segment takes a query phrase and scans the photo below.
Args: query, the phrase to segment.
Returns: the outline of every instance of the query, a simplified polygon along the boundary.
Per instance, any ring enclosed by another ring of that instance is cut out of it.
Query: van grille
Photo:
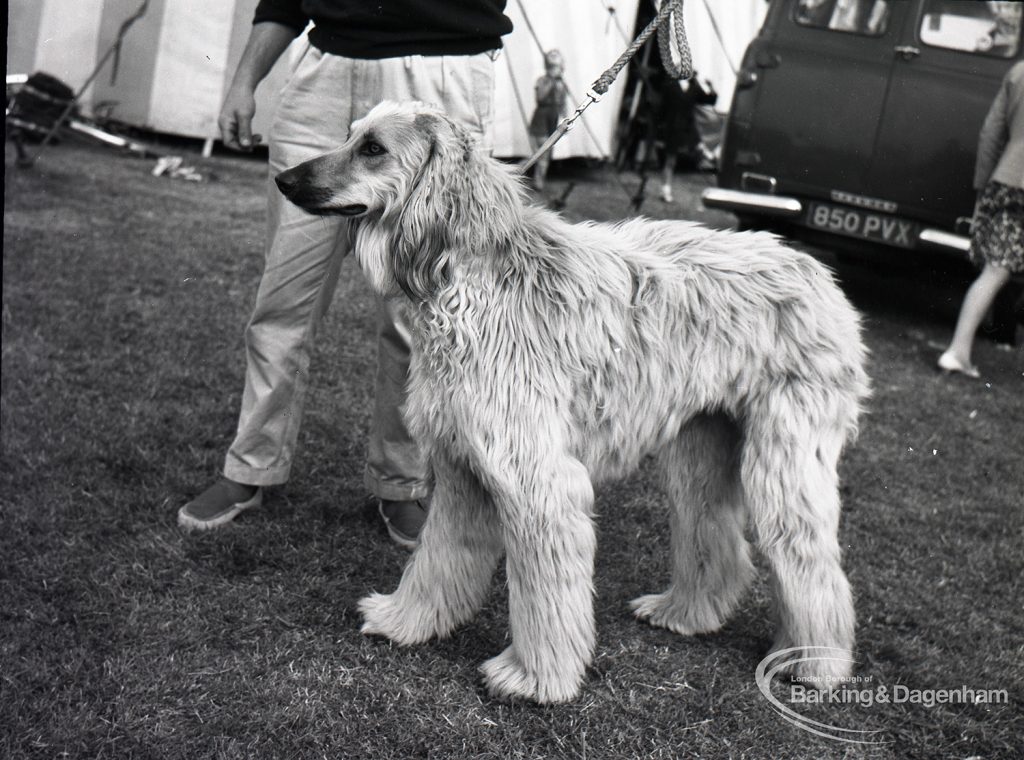
[[[890,213],[896,213],[898,210],[898,206],[895,202],[863,196],[837,190],[833,190],[830,194],[831,199],[835,202],[881,212]]]

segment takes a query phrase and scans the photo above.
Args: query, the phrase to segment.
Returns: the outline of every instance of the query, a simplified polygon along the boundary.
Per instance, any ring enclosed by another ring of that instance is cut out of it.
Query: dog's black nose
[[[301,181],[301,165],[280,173],[275,178],[275,182],[282,194],[289,198],[293,197]]]
[[[306,210],[324,211],[323,206],[332,198],[332,190],[317,183],[318,171],[309,161],[277,174],[274,179],[281,193],[292,203]]]

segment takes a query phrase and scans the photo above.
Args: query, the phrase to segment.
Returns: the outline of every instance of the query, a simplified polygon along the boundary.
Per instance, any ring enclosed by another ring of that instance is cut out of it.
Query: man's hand
[[[274,22],[262,22],[254,25],[231,84],[225,97],[218,120],[222,141],[229,148],[240,151],[250,151],[261,142],[261,135],[252,135],[252,121],[255,111],[255,91],[258,84],[266,75],[296,35],[296,30],[288,26]]]
[[[239,151],[250,151],[261,142],[261,135],[252,135],[252,121],[255,111],[255,98],[253,89],[235,82],[228,91],[219,116],[218,123],[224,145],[231,149]]]

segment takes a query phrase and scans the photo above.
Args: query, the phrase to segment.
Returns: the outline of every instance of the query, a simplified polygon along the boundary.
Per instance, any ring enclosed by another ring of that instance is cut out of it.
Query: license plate
[[[817,202],[812,202],[809,206],[804,222],[807,226],[837,234],[884,243],[890,245],[908,248],[915,248],[918,236],[918,224],[889,215]]]

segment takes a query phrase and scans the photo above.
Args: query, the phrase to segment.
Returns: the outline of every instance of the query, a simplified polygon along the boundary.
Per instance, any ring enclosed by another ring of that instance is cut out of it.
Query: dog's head
[[[291,202],[312,213],[338,215],[355,218],[371,215],[382,215],[410,191],[409,183],[414,180],[418,168],[426,163],[435,147],[437,131],[445,128],[454,129],[439,111],[420,103],[401,104],[386,102],[377,106],[364,118],[353,123],[348,140],[338,149],[302,163],[277,175],[275,181],[279,189]]]
[[[453,257],[484,248],[495,232],[508,226],[503,217],[522,202],[515,182],[490,159],[477,154],[471,134],[438,109],[424,104],[383,102],[353,124],[348,140],[339,148],[276,175],[277,186],[290,201],[311,213],[347,216],[357,222],[355,253],[369,281],[382,295],[391,296],[401,290],[418,302],[426,299],[448,281]]]

